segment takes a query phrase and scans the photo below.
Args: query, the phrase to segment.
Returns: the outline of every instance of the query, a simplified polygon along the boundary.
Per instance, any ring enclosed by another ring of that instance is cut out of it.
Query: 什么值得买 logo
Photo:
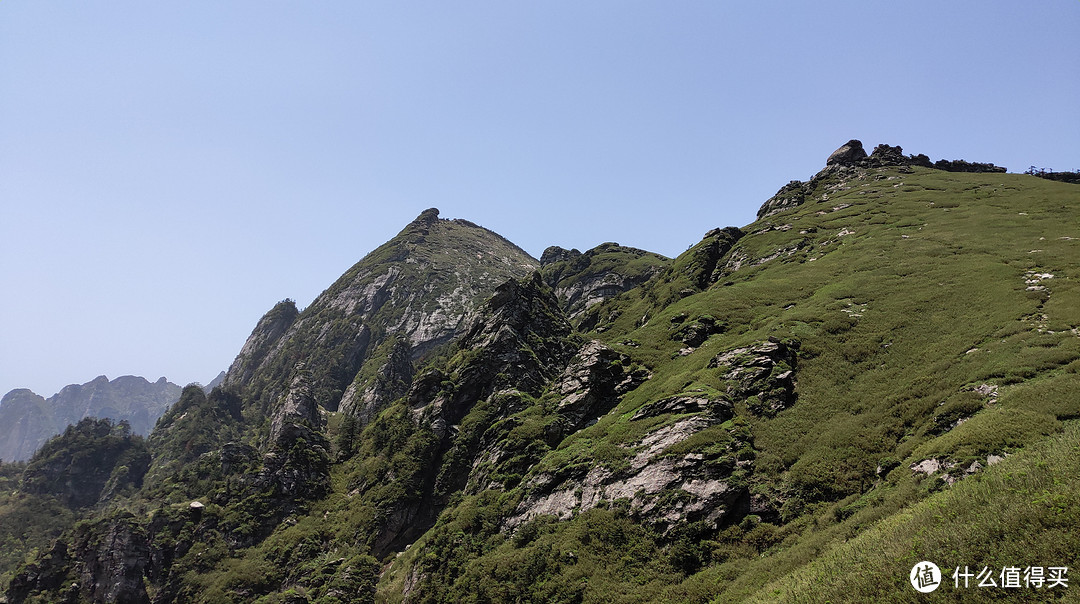
[[[922,561],[913,566],[909,575],[909,580],[913,588],[922,593],[930,593],[937,589],[941,583],[941,572],[938,566],[932,562],[926,561]]]

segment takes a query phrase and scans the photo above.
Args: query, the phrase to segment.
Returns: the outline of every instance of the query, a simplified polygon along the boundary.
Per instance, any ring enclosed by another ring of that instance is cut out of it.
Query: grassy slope
[[[922,169],[882,169],[832,192],[825,203],[815,201],[751,225],[731,253],[747,262],[704,293],[683,297],[689,281],[678,273],[682,256],[672,273],[602,308],[601,313],[616,318],[594,333],[653,368],[654,377],[597,424],[570,437],[542,461],[537,472],[579,462],[617,464],[626,456],[615,445],[633,445],[650,426],[629,419],[640,405],[691,387],[723,387],[708,361],[719,352],[770,336],[797,337],[803,345],[798,376],[798,403],[772,420],[739,413],[751,422],[757,451],[754,491],[775,504],[780,519],[734,527],[701,547],[702,569],[665,589],[656,583],[657,569],[622,565],[624,581],[636,576],[648,583],[612,599],[619,601],[673,601],[742,600],[781,574],[792,571],[879,521],[943,488],[942,479],[914,474],[909,465],[933,457],[965,468],[973,461],[1014,451],[1062,430],[1061,420],[1080,415],[1076,392],[1080,337],[1072,330],[1080,326],[1080,217],[1076,187],[1008,174],[960,174]],[[682,344],[672,339],[672,317],[708,315],[728,325],[690,356],[675,357]],[[547,551],[574,547],[572,534],[586,529],[594,512],[552,530]],[[504,543],[472,563],[478,569],[496,569],[514,550]],[[567,570],[549,570],[543,581],[570,584]],[[1055,275],[1040,282],[1043,290],[1028,290],[1031,272]],[[585,601],[605,598],[600,588],[578,588]],[[983,383],[999,387],[995,398],[973,391]],[[383,578],[395,583],[401,576],[391,572]],[[781,255],[752,267],[781,249]]]
[[[1070,421],[1062,434],[1039,443],[974,476],[886,518],[847,542],[836,541],[807,565],[764,586],[748,602],[820,602],[863,601],[886,602],[998,601],[1007,594],[1009,601],[1043,601],[1075,594],[1075,587],[1050,589],[978,588],[975,579],[965,589],[962,577],[954,584],[953,571],[960,566],[976,573],[987,566],[998,571],[1007,566],[1026,567],[1072,566],[1080,555],[1080,461],[1080,424]],[[907,570],[924,559],[937,562],[946,578],[934,595],[918,594],[907,585]]]
[[[737,601],[780,572],[807,562],[822,549],[857,533],[863,526],[940,487],[940,481],[919,481],[907,467],[930,456],[965,463],[1019,448],[1061,429],[1059,419],[1080,414],[1076,393],[1080,339],[1073,330],[1080,325],[1080,216],[1077,212],[1080,191],[1017,175],[972,175],[917,169],[911,174],[882,169],[874,180],[849,183],[852,188],[751,225],[735,249],[752,260],[798,246],[793,253],[735,272],[707,292],[675,302],[637,329],[636,322],[652,311],[649,294],[629,304],[605,335],[616,341],[633,338],[657,370],[650,384],[628,397],[627,408],[692,383],[714,380],[704,363],[716,353],[769,335],[798,337],[803,343],[797,404],[774,419],[753,419],[759,488],[785,502],[781,512],[790,523],[778,533],[765,558],[728,560],[690,579],[687,589],[695,593],[720,591]],[[690,357],[668,361],[679,344],[665,340],[671,315],[711,314],[729,323],[729,332],[714,337]],[[984,383],[1000,387],[996,402],[970,390]],[[1028,290],[1029,272],[1055,275],[1038,283],[1046,289]],[[881,484],[875,472],[881,463],[898,466]],[[952,420],[974,413],[974,417],[949,431]],[[663,301],[665,291],[650,296]]]

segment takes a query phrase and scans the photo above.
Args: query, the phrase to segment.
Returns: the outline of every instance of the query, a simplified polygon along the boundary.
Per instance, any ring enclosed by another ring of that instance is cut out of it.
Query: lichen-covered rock
[[[725,431],[719,425],[733,418],[732,405],[727,401],[689,394],[669,398],[646,405],[635,416],[635,420],[668,413],[687,415],[669,424],[663,424],[627,448],[627,464],[613,467],[600,463],[579,466],[569,471],[545,472],[532,477],[526,486],[526,496],[504,523],[505,530],[512,530],[537,516],[550,515],[564,519],[607,502],[626,499],[634,516],[664,533],[685,522],[702,521],[714,528],[746,513],[750,502],[746,478],[752,470],[753,454],[750,432],[744,424]],[[721,428],[707,446],[696,446],[690,439],[704,430]]]
[[[746,347],[738,348],[719,354],[708,365],[719,369],[722,379],[727,380],[727,392],[729,396],[744,400],[749,410],[756,415],[772,416],[793,404],[796,400],[795,383],[795,374],[798,358],[799,342],[793,339],[782,341],[775,338]]]
[[[630,370],[630,358],[594,340],[585,344],[555,382],[552,389],[561,397],[556,409],[558,413],[566,419],[569,432],[579,429],[588,421],[605,413],[616,405],[622,395],[641,384],[649,375],[645,369]]]

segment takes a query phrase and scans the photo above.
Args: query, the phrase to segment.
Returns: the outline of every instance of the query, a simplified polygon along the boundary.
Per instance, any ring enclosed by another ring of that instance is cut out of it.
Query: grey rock
[[[795,372],[797,368],[799,344],[797,340],[780,341],[774,338],[746,347],[742,347],[721,353],[709,362],[709,366],[720,369],[722,379],[727,381],[727,395],[746,400],[748,409],[754,414],[771,417],[795,403],[796,399]]]
[[[386,343],[389,347],[386,361],[379,366],[373,376],[366,378],[360,372],[342,396],[339,411],[358,417],[361,425],[367,424],[384,408],[392,401],[406,394],[413,375],[413,367],[410,357],[410,347],[402,341],[395,339]]]
[[[634,453],[626,470],[612,470],[601,464],[594,465],[582,475],[560,477],[550,474],[541,474],[532,478],[527,486],[527,495],[503,524],[504,530],[510,531],[537,516],[552,515],[562,520],[598,506],[601,502],[625,499],[629,501],[631,511],[640,521],[653,526],[663,535],[684,522],[701,521],[714,527],[749,510],[749,492],[729,478],[739,464],[750,465],[749,461],[731,465],[718,464],[698,452],[676,456],[665,454],[669,448],[722,421],[718,415],[696,414],[660,427],[632,446]],[[736,439],[730,445],[733,450],[744,445]],[[678,491],[678,497],[663,496]]]
[[[649,377],[646,370],[629,371],[626,366],[630,364],[629,357],[617,352],[595,340],[587,343],[579,350],[574,359],[555,381],[552,389],[560,395],[561,399],[557,406],[557,412],[567,420],[570,432],[583,427],[588,420],[601,416],[615,406],[622,395],[636,387]]]
[[[553,290],[571,320],[575,320],[591,308],[645,282],[670,264],[670,259],[647,251],[608,242],[582,253],[575,249],[569,251],[553,246],[546,249],[541,261],[543,279]]]
[[[930,475],[938,471],[942,468],[942,464],[939,460],[930,458],[913,464],[909,467],[915,472]]]
[[[665,398],[642,406],[631,419],[635,421],[665,414],[678,414],[695,413],[707,411],[716,416],[720,422],[726,421],[734,416],[732,404],[728,401],[687,394]]]
[[[541,266],[545,266],[557,262],[562,262],[571,261],[580,256],[581,252],[576,249],[568,250],[558,246],[550,246],[544,250],[541,256],[540,261]]]
[[[713,229],[708,232],[700,243],[694,247],[691,257],[685,266],[686,273],[697,288],[702,289],[706,288],[717,281],[718,277],[717,269],[732,248],[745,234],[742,230],[736,227],[727,227],[720,229]]]
[[[300,313],[290,304],[281,303],[261,320],[226,375],[224,386],[260,407],[270,408],[290,386],[296,359],[310,359],[312,393],[320,407],[337,412],[345,402],[350,412],[369,416],[402,393],[399,382],[412,373],[399,362],[386,367],[365,367],[365,362],[384,363],[373,352],[392,339],[405,345],[410,363],[459,337],[477,307],[506,279],[524,277],[540,266],[536,260],[501,236],[465,220],[443,220],[433,207],[421,213],[395,237],[364,257]],[[371,382],[360,377],[382,373],[384,379]]]
[[[852,139],[833,152],[828,158],[826,164],[828,166],[836,165],[847,166],[853,166],[858,164],[867,157],[862,142],[856,139]]]

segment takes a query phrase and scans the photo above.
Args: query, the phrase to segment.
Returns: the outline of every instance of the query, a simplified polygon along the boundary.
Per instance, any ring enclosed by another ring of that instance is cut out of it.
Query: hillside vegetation
[[[585,253],[550,247],[536,266],[491,285],[476,306],[465,308],[463,289],[415,294],[417,283],[480,282],[451,272],[468,261],[487,276],[495,265],[522,267],[477,252],[504,243],[469,223],[440,220],[429,211],[352,270],[304,312],[285,302],[261,320],[222,386],[208,395],[188,388],[146,442],[151,459],[139,481],[70,514],[82,518],[48,546],[40,536],[6,571],[9,601],[242,602],[765,602],[1050,600],[1074,595],[1076,587],[953,587],[953,568],[1065,567],[1080,553],[1077,449],[1080,407],[1080,190],[1073,184],[1007,173],[989,163],[937,162],[882,145],[869,156],[851,140],[810,181],[789,183],[764,205],[753,225],[714,229],[674,260],[609,243]],[[934,560],[946,575],[939,591],[924,597],[907,582],[914,563]],[[33,495],[33,463],[1,468],[0,484],[16,489],[2,504]],[[467,252],[427,247],[435,235],[469,239]],[[436,329],[417,309],[431,307],[453,327]]]

